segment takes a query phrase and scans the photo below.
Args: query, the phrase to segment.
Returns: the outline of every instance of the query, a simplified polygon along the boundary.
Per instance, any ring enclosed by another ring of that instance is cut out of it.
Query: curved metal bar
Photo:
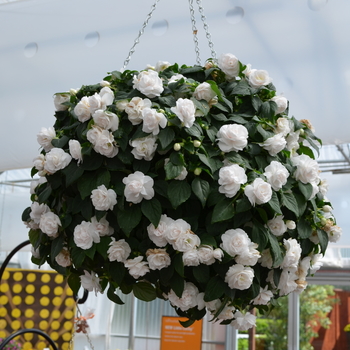
[[[84,289],[83,297],[81,298],[80,299],[78,295],[73,296],[74,300],[77,301],[78,299],[78,304],[84,304],[88,298],[89,293],[88,290]]]
[[[2,264],[0,268],[0,282],[1,282],[4,271],[12,257],[22,248],[25,246],[30,244],[30,241],[28,240],[23,242],[13,249],[10,253],[6,258]],[[1,350],[1,346],[0,349]]]
[[[0,345],[0,350],[4,349],[5,346],[14,338],[25,333],[34,333],[40,335],[46,339],[49,343],[52,346],[53,350],[58,350],[57,346],[56,345],[49,335],[48,335],[42,331],[37,329],[24,329],[16,332],[7,337]]]

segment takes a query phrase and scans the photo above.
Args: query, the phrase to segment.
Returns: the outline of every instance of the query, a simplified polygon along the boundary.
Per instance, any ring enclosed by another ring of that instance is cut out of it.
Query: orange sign
[[[201,350],[202,334],[202,320],[196,321],[190,326],[186,328],[181,325],[178,321],[187,321],[188,319],[184,317],[176,317],[162,316],[161,343],[161,350]]]

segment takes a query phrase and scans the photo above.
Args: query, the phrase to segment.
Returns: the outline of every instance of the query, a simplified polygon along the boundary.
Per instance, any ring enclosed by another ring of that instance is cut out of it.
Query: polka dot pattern
[[[72,291],[66,284],[66,282],[62,276],[53,271],[38,271],[7,268],[3,275],[2,283],[0,286],[0,337],[5,338],[19,329],[32,328],[40,329],[50,335],[59,349],[65,350],[69,350],[69,343],[72,337],[75,311],[75,304]],[[31,333],[27,333],[16,339],[22,344],[23,350],[32,350],[30,349],[43,350],[46,346],[46,342],[43,337]]]

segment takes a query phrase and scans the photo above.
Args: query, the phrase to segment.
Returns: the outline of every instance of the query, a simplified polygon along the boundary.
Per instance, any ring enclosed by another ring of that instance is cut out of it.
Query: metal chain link
[[[206,17],[205,17],[203,8],[201,2],[201,0],[196,0],[200,14],[201,14],[201,18],[208,42],[209,47],[211,51],[212,58],[215,60],[216,60],[216,53],[214,49],[214,46],[212,41],[210,31],[209,33],[209,28],[206,22]]]
[[[199,48],[197,33],[196,23],[193,5],[193,0],[189,0],[189,4],[190,10],[191,19],[192,27],[193,39],[195,46],[196,57],[196,61],[198,65],[201,65],[200,55]]]
[[[124,70],[127,66],[131,58],[131,57],[135,51],[135,48],[136,46],[139,42],[140,37],[143,35],[144,31],[147,26],[149,21],[153,14],[154,10],[155,10],[157,5],[160,0],[156,0],[154,4],[152,5],[151,10],[148,14],[143,24],[141,29],[138,34],[137,38],[135,40],[133,45],[130,50],[128,55],[124,62],[123,69]]]

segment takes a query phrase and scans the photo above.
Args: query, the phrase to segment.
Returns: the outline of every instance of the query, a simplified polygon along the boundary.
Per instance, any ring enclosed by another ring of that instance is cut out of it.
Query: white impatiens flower
[[[149,108],[145,108],[142,110],[142,114],[143,122],[142,131],[146,133],[151,133],[154,135],[158,135],[160,131],[160,127],[165,128],[167,124],[167,120],[164,114],[162,113],[157,112],[157,110]]]
[[[270,84],[272,81],[267,71],[263,70],[251,69],[251,70],[248,76],[248,81],[251,86],[255,88],[257,88]]]
[[[88,97],[86,96],[84,96],[77,104],[74,109],[74,112],[76,116],[77,116],[79,121],[83,123],[91,118],[90,103],[90,101]]]
[[[327,231],[329,241],[333,243],[337,243],[342,235],[342,228],[336,225],[334,225],[329,229],[331,230]]]
[[[190,99],[186,99],[180,98],[176,101],[176,105],[175,107],[171,107],[171,111],[177,116],[182,123],[182,125],[188,128],[190,128],[193,124],[195,120],[195,115],[196,109],[194,104]]]
[[[243,254],[247,249],[248,251],[248,247],[251,242],[251,241],[247,234],[244,230],[243,230],[239,228],[235,229],[229,229],[221,236],[222,244],[219,246],[230,255],[234,257],[239,254]]]
[[[260,287],[260,291],[258,296],[252,300],[252,303],[255,305],[267,305],[272,297],[273,297],[273,293],[268,288],[268,286],[266,286],[263,288]]]
[[[283,219],[284,218],[283,215],[279,215],[275,217],[274,218],[267,221],[267,225],[270,230],[270,232],[276,236],[280,236],[284,234],[287,230],[287,227]]]
[[[73,234],[74,241],[77,246],[78,247],[82,249],[86,250],[92,247],[93,243],[98,243],[100,242],[100,238],[99,234],[95,231],[93,230],[91,222],[82,221],[79,225],[75,226]]]
[[[113,210],[114,205],[117,203],[116,194],[114,190],[112,189],[107,189],[105,185],[99,185],[96,190],[95,188],[91,193],[90,197],[94,206],[96,210],[102,211]]]
[[[103,129],[109,130],[112,132],[118,130],[119,124],[119,119],[117,115],[116,114],[106,110],[98,109],[93,113],[92,117],[94,121],[95,125],[96,125]]]
[[[158,139],[152,135],[145,137],[136,139],[129,142],[133,149],[131,152],[134,155],[135,159],[141,160],[142,159],[149,161],[151,161],[152,160],[156,150],[157,146],[156,140]]]
[[[110,237],[112,238],[112,240],[109,245],[109,248],[107,252],[109,261],[112,261],[125,262],[129,256],[131,252],[131,249],[128,243],[123,239],[116,241],[114,237]]]
[[[260,178],[256,178],[253,182],[252,184],[246,186],[244,190],[245,195],[247,196],[250,202],[254,207],[256,203],[257,204],[260,205],[269,202],[272,196],[272,192],[271,185]]]
[[[217,134],[218,145],[220,149],[224,152],[239,151],[243,150],[248,144],[248,130],[243,125],[237,124],[228,124],[222,126],[219,130]]]
[[[171,264],[171,260],[169,255],[166,251],[165,249],[148,249],[146,253],[148,263],[151,270],[159,270],[165,268]]]
[[[185,282],[185,284],[183,292],[181,298],[179,298],[173,290],[170,290],[169,294],[167,295],[168,299],[172,305],[179,308],[183,311],[189,310],[189,309],[197,306],[197,298],[199,293],[198,289],[193,283],[189,282]]]
[[[287,239],[289,240],[284,239],[283,241],[286,251],[284,259],[281,265],[282,268],[290,268],[294,267],[296,268],[299,262],[301,255],[302,250],[297,240],[292,238]]]
[[[274,131],[276,134],[280,134],[284,136],[284,137],[288,135],[291,131],[291,127],[290,125],[291,121],[289,119],[282,117],[281,117],[277,119],[276,124],[276,128]]]
[[[256,324],[256,316],[248,312],[247,311],[244,315],[238,310],[237,310],[234,315],[235,318],[231,323],[232,326],[241,331],[245,331],[255,326]]]
[[[279,296],[287,295],[292,292],[296,290],[298,288],[298,284],[295,282],[299,279],[296,273],[297,269],[296,267],[294,268],[284,268],[282,271],[280,278],[279,283],[277,287],[279,291]]]
[[[71,257],[69,251],[66,247],[64,247],[55,258],[55,260],[58,264],[59,265],[63,267],[67,267],[72,265],[72,262]]]
[[[80,164],[83,160],[81,149],[82,149],[80,142],[76,140],[72,139],[70,140],[69,141],[69,151],[72,157],[73,158],[79,162],[76,163]]]
[[[140,72],[137,76],[135,75],[133,79],[133,88],[137,89],[138,90],[147,97],[152,98],[159,96],[163,91],[164,90],[163,86],[162,81],[159,77],[157,72],[153,70],[147,70],[149,71],[144,71]]]
[[[154,180],[149,176],[145,175],[139,171],[134,172],[136,173],[131,174],[124,178],[123,178],[122,182],[126,185],[124,191],[126,201],[131,202],[135,204],[140,203],[144,199],[149,200],[153,198],[154,194],[154,188],[153,190]]]
[[[51,142],[56,136],[56,132],[54,128],[52,127],[46,128],[42,127],[37,135],[37,140],[40,145],[41,146],[42,146],[45,151],[46,152],[50,151],[54,146],[51,143]]]
[[[319,176],[320,170],[317,161],[311,158],[307,155],[306,154],[302,154],[291,158],[293,165],[297,167],[297,168],[294,174],[296,180],[300,181],[305,184],[310,183],[314,183],[318,184],[319,182]]]
[[[261,256],[259,251],[257,250],[258,246],[259,245],[253,242],[252,242],[248,245],[248,249],[243,251],[243,252],[235,257],[235,261],[239,264],[241,264],[247,266],[255,266]]]
[[[218,64],[219,68],[224,72],[228,81],[234,80],[234,78],[238,76],[240,67],[239,62],[236,56],[232,55],[234,54],[226,53],[228,54],[223,54],[219,57]]]
[[[280,114],[284,112],[288,106],[288,101],[284,96],[278,95],[279,96],[275,96],[270,100],[277,104],[277,109],[276,114]]]
[[[197,250],[198,255],[200,263],[203,264],[208,265],[212,265],[214,262],[215,264],[214,250],[212,246],[206,245],[201,245]]]
[[[39,227],[41,231],[47,234],[47,236],[54,238],[58,236],[58,232],[59,226],[61,226],[62,225],[60,219],[57,215],[50,211],[47,212],[42,214],[40,218],[40,220]]]
[[[95,216],[91,218],[91,222],[92,226],[90,227],[96,232],[97,232],[100,237],[105,236],[111,236],[114,232],[114,231],[113,227],[110,226],[108,221],[106,220],[106,216],[102,217],[99,221]]]
[[[147,228],[148,235],[150,239],[156,246],[161,247],[165,247],[168,243],[167,239],[166,238],[166,234],[168,227],[174,220],[168,217],[166,216],[168,215],[162,214],[158,226],[156,227],[151,223]]]
[[[266,249],[262,251],[261,256],[259,259],[259,263],[264,267],[271,269],[273,265],[273,261],[272,256],[270,250],[271,249]]]
[[[176,219],[178,220],[173,220],[168,226],[165,235],[166,239],[169,244],[174,244],[177,239],[183,235],[187,233],[191,233],[191,227],[189,223],[182,219]]]
[[[173,248],[177,251],[184,252],[197,248],[200,244],[200,238],[190,230],[188,230],[182,234],[177,238],[173,244]]]
[[[198,100],[205,100],[209,103],[216,95],[216,94],[212,89],[210,84],[206,82],[204,82],[197,86],[193,94],[194,97]]]
[[[266,177],[267,181],[275,191],[277,191],[281,189],[287,182],[288,176],[289,178],[289,173],[285,166],[281,164],[282,163],[276,161],[272,161],[264,170],[265,170],[264,174]]]
[[[100,280],[97,275],[93,272],[89,273],[88,271],[84,270],[84,275],[82,275],[80,276],[81,284],[83,288],[89,291],[95,291],[95,295],[97,295],[97,292],[101,292],[102,294],[102,288],[99,282],[100,282]]]
[[[109,130],[103,129],[96,125],[93,125],[91,129],[88,130],[87,134],[87,138],[93,145],[94,150],[99,153],[109,158],[115,157],[118,153],[119,149],[115,141],[113,134]]]
[[[44,203],[40,204],[37,202],[33,202],[31,206],[30,218],[37,224],[39,224],[41,219],[41,216],[46,213],[51,211],[49,207],[45,204]]]
[[[219,172],[219,178],[218,182],[221,186],[219,188],[219,192],[225,194],[226,197],[231,198],[235,196],[240,189],[241,185],[247,183],[247,177],[244,169],[237,164],[233,164],[221,168]]]
[[[199,266],[200,264],[200,258],[197,249],[190,249],[183,253],[182,259],[183,261],[184,266]]]
[[[143,99],[139,97],[134,97],[126,104],[125,108],[125,112],[127,113],[129,121],[134,125],[139,125],[142,121],[142,113],[143,109],[147,108],[151,108],[152,104],[152,102],[148,99]]]
[[[238,264],[231,266],[228,270],[225,276],[225,281],[229,286],[231,289],[235,289],[244,290],[249,289],[252,284],[254,276],[254,270],[250,267],[246,267],[241,264]]]
[[[129,259],[124,262],[125,267],[128,268],[129,274],[136,279],[147,274],[150,270],[147,262],[143,260],[143,256],[139,256],[133,259]]]
[[[261,144],[260,144],[264,149],[268,151],[271,156],[275,156],[285,148],[287,144],[287,142],[283,134],[275,134],[275,135],[267,139]]]
[[[68,109],[68,106],[63,103],[69,102],[70,98],[70,94],[68,93],[56,93],[54,96],[54,103],[56,111],[64,111]]]
[[[158,72],[160,72],[164,70],[170,66],[172,64],[166,61],[158,61],[155,66],[155,70]]]
[[[72,158],[71,156],[62,149],[60,148],[53,148],[45,155],[44,169],[47,173],[52,174],[67,167],[70,162]]]

